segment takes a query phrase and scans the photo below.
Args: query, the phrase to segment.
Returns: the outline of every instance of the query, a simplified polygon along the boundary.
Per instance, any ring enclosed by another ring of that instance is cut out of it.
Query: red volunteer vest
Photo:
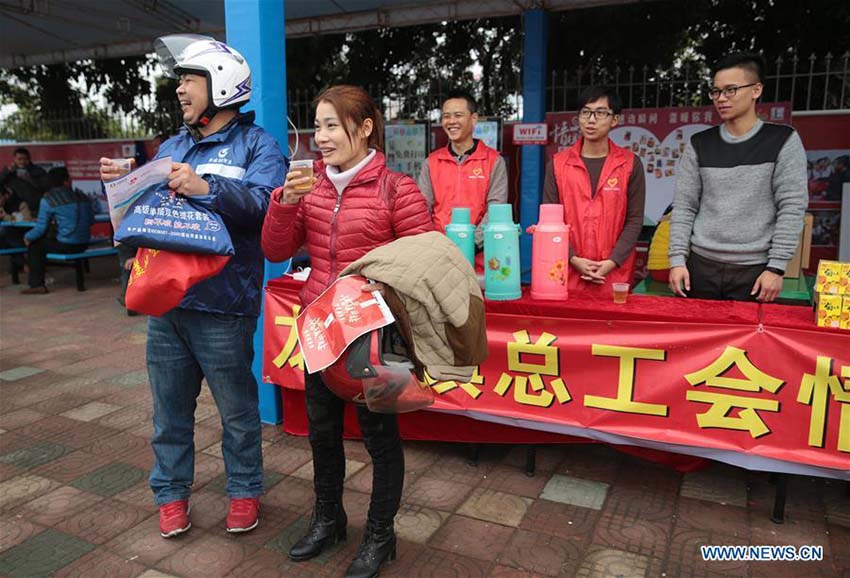
[[[451,212],[454,207],[470,207],[471,223],[478,226],[486,213],[487,207],[487,198],[492,170],[499,157],[499,153],[479,140],[475,151],[459,165],[446,146],[428,156],[431,185],[434,193],[434,204],[433,211],[435,227],[445,233],[445,226],[451,222]]]
[[[554,174],[560,201],[564,208],[565,222],[570,225],[570,239],[571,247],[577,256],[598,261],[609,258],[623,229],[627,210],[627,198],[628,184],[634,162],[633,152],[615,145],[609,138],[609,153],[605,160],[595,196],[591,195],[589,174],[580,156],[583,138],[574,145],[554,155],[553,162]],[[569,291],[584,291],[601,294],[611,294],[613,282],[632,282],[635,254],[634,248],[625,262],[608,274],[604,285],[598,285],[581,280],[574,268],[568,278]]]

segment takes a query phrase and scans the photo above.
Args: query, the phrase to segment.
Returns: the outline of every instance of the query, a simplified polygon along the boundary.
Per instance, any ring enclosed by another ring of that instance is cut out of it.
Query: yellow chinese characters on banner
[[[770,400],[745,396],[690,390],[686,394],[686,400],[712,405],[707,411],[697,416],[698,425],[702,428],[715,428],[748,431],[754,439],[771,432],[757,411],[779,412],[779,400]],[[703,384],[710,387],[757,393],[763,390],[776,395],[784,382],[761,371],[752,364],[744,350],[727,345],[722,354],[713,362],[701,370],[685,375],[685,379],[694,387]],[[734,366],[743,375],[745,379],[722,376]],[[738,409],[737,416],[729,415],[733,408]]]
[[[454,381],[448,381],[438,382],[426,373],[424,383],[433,388],[434,392],[441,395],[453,390],[459,388],[473,399],[476,399],[484,392],[476,386],[484,384],[484,378],[479,372],[480,368],[476,366],[472,377],[469,382],[461,383]]]
[[[850,452],[850,366],[841,366],[842,383],[838,376],[832,374],[832,367],[833,361],[830,357],[818,356],[814,375],[807,373],[803,375],[797,398],[798,402],[811,406],[811,414],[808,441],[809,446],[824,448],[824,437],[830,394],[841,404],[841,410],[839,422],[838,451]]]
[[[304,364],[303,357],[300,351],[294,353],[298,344],[297,339],[297,334],[295,328],[295,321],[299,314],[301,309],[300,305],[296,304],[292,306],[292,316],[275,316],[274,321],[275,326],[289,327],[289,332],[286,340],[279,354],[273,359],[273,363],[277,368],[281,368],[287,361],[291,367],[304,371]]]
[[[128,280],[128,287],[132,286],[135,280],[145,274],[150,266],[150,262],[159,252],[159,250],[151,249],[141,250],[142,258],[133,259],[131,274]]]
[[[617,398],[611,398],[585,394],[584,401],[585,407],[590,407],[620,412],[668,417],[669,412],[668,405],[647,403],[634,401],[634,386],[636,359],[663,361],[666,359],[666,351],[659,349],[650,349],[596,344],[592,344],[592,352],[594,356],[616,357],[620,359],[619,366],[617,394]]]
[[[514,388],[514,400],[520,404],[541,407],[550,407],[556,398],[561,405],[569,402],[572,398],[560,376],[559,355],[558,348],[553,345],[557,338],[548,332],[542,333],[535,343],[531,343],[527,330],[513,332],[514,341],[507,343],[508,371],[523,373],[527,375],[514,375],[502,372],[494,389],[495,393],[504,397],[513,384]],[[536,364],[522,361],[521,355],[537,355],[543,358],[543,364]],[[547,390],[543,380],[543,375],[555,378],[549,382],[553,392]]]

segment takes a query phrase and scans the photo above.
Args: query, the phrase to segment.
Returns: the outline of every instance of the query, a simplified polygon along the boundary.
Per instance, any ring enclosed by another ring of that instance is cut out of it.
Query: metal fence
[[[442,103],[449,92],[456,88],[453,84],[435,81],[428,86],[403,92],[386,88],[381,85],[369,85],[364,87],[380,107],[386,120],[407,119],[427,119],[437,123],[440,117]],[[499,116],[508,121],[521,119],[521,86],[509,86],[498,90],[492,89],[490,94],[475,94],[480,109],[484,115]],[[314,118],[314,100],[317,94],[306,90],[296,90],[287,92],[287,102],[291,120],[300,129],[312,129]]]
[[[72,114],[59,110],[40,111],[36,113],[8,110],[0,112],[0,141],[27,142],[93,140],[100,139],[139,139],[148,138],[160,133],[172,134],[178,129],[182,121],[179,107],[170,104],[149,109],[140,109],[131,113],[106,109],[90,110],[84,113],[77,112]]]
[[[573,110],[580,93],[591,84],[608,84],[618,92],[625,108],[648,108],[707,105],[711,103],[707,93],[709,72],[705,64],[686,62],[680,66],[668,68],[628,65],[600,65],[580,67],[574,70],[551,70],[548,81],[546,107],[549,112]],[[830,53],[821,58],[813,54],[803,58],[795,53],[767,60],[762,101],[781,102],[791,101],[793,111],[850,109],[850,50],[837,58]],[[380,86],[368,86],[368,90],[382,106],[386,118],[427,118],[438,121],[441,103],[450,86],[445,89],[437,81],[426,91],[403,93],[388,91]],[[503,87],[498,97],[477,94],[480,110],[487,115],[501,116],[505,121],[516,121],[522,118],[521,87]],[[290,115],[298,128],[311,128],[313,120],[312,103],[315,94],[304,91],[289,91],[288,96]]]
[[[551,70],[547,95],[547,111],[573,110],[580,92],[590,85],[603,84],[612,86],[618,93],[625,108],[649,108],[683,106],[696,106],[710,104],[707,92],[709,72],[705,64],[685,62],[680,66],[664,69],[646,66],[622,65],[580,67],[573,71],[565,70]],[[762,100],[772,102],[791,102],[793,111],[850,109],[850,76],[848,70],[850,55],[849,51],[836,58],[831,52],[820,58],[814,54],[804,57],[794,53],[767,60]]]
[[[548,111],[572,110],[581,91],[591,84],[609,84],[617,90],[626,108],[646,108],[705,105],[710,103],[707,94],[708,70],[701,63],[684,63],[680,66],[664,69],[648,66],[599,64],[570,70],[551,70],[546,95]],[[36,115],[0,109],[0,140],[24,142],[37,141],[88,140],[100,138],[147,138],[160,132],[173,133],[181,125],[181,115],[176,100],[158,104],[146,96],[138,110],[130,114],[102,109],[73,115],[59,111],[49,111]],[[837,56],[829,53],[822,57],[812,54],[806,58],[794,53],[768,60],[763,100],[776,102],[791,101],[793,111],[850,109],[850,51]],[[426,86],[402,92],[381,86],[365,87],[381,106],[387,120],[402,118],[426,118],[437,122],[442,100],[452,87],[450,83],[437,78]],[[506,122],[522,119],[521,86],[491,87],[488,94],[477,94],[482,114],[502,117]],[[288,91],[289,116],[299,129],[311,129],[313,124],[313,91]]]

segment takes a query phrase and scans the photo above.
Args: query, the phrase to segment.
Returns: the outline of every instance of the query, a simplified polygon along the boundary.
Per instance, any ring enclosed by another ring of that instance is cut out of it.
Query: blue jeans
[[[223,428],[222,449],[227,479],[226,490],[230,498],[256,497],[263,493],[263,470],[257,384],[251,369],[253,357],[253,336],[257,322],[257,318],[175,309],[158,318],[151,317],[148,324],[147,365],[153,400],[153,419],[154,431],[152,440],[155,462],[149,480],[157,505],[189,498],[194,477],[194,415],[202,379],[206,379],[219,411]]]

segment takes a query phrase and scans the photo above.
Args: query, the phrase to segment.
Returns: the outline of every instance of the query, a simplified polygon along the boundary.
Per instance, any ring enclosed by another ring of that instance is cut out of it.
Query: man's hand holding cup
[[[109,181],[117,179],[130,172],[135,166],[135,159],[113,159],[102,157],[100,160],[100,177],[102,181]]]

